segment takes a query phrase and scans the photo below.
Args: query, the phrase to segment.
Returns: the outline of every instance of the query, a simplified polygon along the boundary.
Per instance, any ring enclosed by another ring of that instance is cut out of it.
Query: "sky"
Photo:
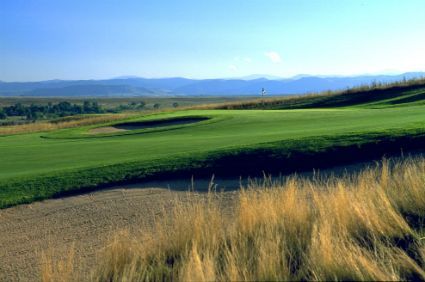
[[[257,74],[265,74],[283,77],[288,77],[300,74],[325,75],[349,75],[425,71],[425,0],[212,0],[51,0],[0,0],[0,81],[31,81],[57,79],[102,79],[128,75],[146,77],[228,78]]]

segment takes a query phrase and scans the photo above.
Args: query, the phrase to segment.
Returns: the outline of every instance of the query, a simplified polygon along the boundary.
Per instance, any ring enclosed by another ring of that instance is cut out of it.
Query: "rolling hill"
[[[353,88],[347,90],[330,92],[299,96],[295,96],[272,98],[265,98],[236,102],[223,103],[210,107],[218,109],[293,109],[313,108],[349,107],[371,107],[375,108],[395,106],[423,105],[425,103],[424,99],[425,87],[425,79],[397,82],[391,84],[378,86]]]

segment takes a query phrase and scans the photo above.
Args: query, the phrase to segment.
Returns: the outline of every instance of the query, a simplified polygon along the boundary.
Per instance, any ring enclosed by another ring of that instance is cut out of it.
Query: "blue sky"
[[[238,77],[253,74],[267,74],[286,77],[298,74],[349,75],[372,73],[393,73],[425,70],[425,0],[419,0],[309,0],[277,0],[273,1],[259,0],[169,0],[138,1],[116,0],[0,0],[0,81],[27,81],[51,79],[96,79],[127,75],[150,77],[169,77],[180,76],[192,78]]]

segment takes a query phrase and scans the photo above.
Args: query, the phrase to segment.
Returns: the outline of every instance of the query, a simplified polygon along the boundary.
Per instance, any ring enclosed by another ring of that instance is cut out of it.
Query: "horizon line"
[[[69,79],[64,79],[58,78],[38,80],[23,80],[7,81],[0,79],[0,83],[33,83],[42,82],[65,81],[98,81],[118,79],[126,80],[129,79],[147,79],[151,80],[158,79],[176,79],[201,80],[245,80],[247,81],[259,79],[273,80],[298,79],[305,77],[333,78],[351,78],[365,76],[365,77],[372,76],[398,76],[406,74],[419,73],[425,75],[425,70],[411,70],[413,71],[397,72],[382,72],[370,73],[348,74],[298,74],[290,76],[282,76],[270,74],[252,74],[234,77],[223,77],[201,78],[197,78],[181,76],[174,76],[152,77],[132,75],[120,75],[108,78],[91,78]],[[257,78],[247,78],[251,76],[253,77],[258,76]],[[269,79],[270,77],[274,77],[274,79]]]

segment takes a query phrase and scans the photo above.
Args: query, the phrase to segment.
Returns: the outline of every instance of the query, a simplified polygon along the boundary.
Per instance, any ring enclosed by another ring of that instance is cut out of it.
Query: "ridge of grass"
[[[194,106],[195,109],[248,109],[266,109],[270,110],[283,109],[300,109],[323,108],[361,106],[367,107],[367,104],[381,102],[384,106],[385,100],[396,99],[400,99],[398,103],[406,103],[410,100],[402,101],[403,96],[408,96],[416,91],[420,94],[425,93],[425,79],[421,78],[384,84],[385,83],[375,83],[338,91],[327,91],[316,93],[308,93],[304,95],[297,95],[284,97],[270,98],[260,98],[246,101],[204,105],[198,106]],[[423,100],[425,97],[417,95],[416,99],[409,102]]]

